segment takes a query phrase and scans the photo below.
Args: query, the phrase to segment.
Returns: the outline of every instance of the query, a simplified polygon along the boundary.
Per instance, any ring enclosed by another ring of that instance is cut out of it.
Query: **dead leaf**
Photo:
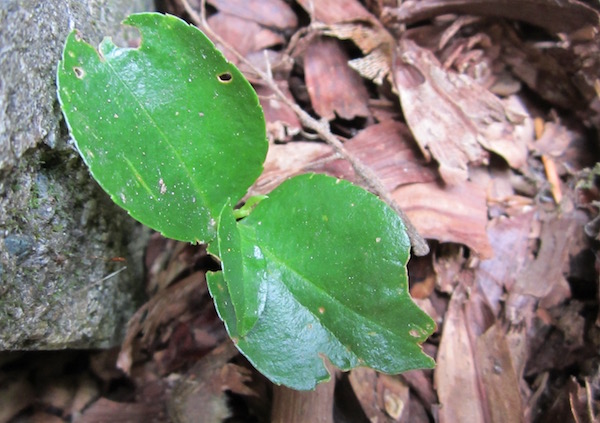
[[[540,137],[530,143],[529,148],[537,155],[541,155],[545,154],[554,157],[560,157],[566,151],[568,147],[578,135],[573,131],[564,126],[564,124],[552,122],[543,122],[543,129]]]
[[[476,366],[481,381],[484,399],[487,403],[487,407],[490,413],[490,423],[524,422],[524,413],[522,401],[519,389],[519,377],[516,373],[511,357],[511,352],[506,341],[505,332],[497,322],[476,340]]]
[[[224,392],[227,389],[234,388],[239,390],[241,384],[248,380],[249,375],[234,368],[227,368],[227,362],[239,353],[232,342],[227,340],[195,364],[177,384],[173,389],[167,401],[167,405],[169,416],[174,423],[183,423],[193,421],[197,421],[200,415],[203,422],[212,423],[219,423],[231,415]]]
[[[581,109],[587,105],[584,94],[578,88],[573,77],[578,69],[573,66],[581,60],[572,51],[557,43],[551,49],[549,45],[542,49],[523,42],[516,36],[504,36],[498,41],[503,47],[502,60],[510,66],[511,72],[542,98],[557,106],[569,109]]]
[[[349,57],[342,48],[337,40],[330,38],[318,37],[308,46],[304,60],[305,79],[312,106],[318,115],[329,120],[335,119],[336,115],[346,120],[350,120],[358,116],[365,117],[369,115],[368,102],[369,95],[360,76],[348,66]]]
[[[429,239],[436,239],[442,242],[450,242],[467,245],[483,259],[492,257],[493,251],[486,233],[487,218],[486,195],[484,189],[473,183],[466,182],[456,186],[443,188],[435,182],[404,185],[398,188],[392,193],[393,198],[407,215],[422,236]]]
[[[375,21],[375,18],[356,0],[330,0],[326,1],[304,0],[297,1],[313,19],[326,24],[332,24],[344,22],[359,21]]]
[[[436,275],[436,285],[439,291],[447,294],[451,294],[459,283],[464,282],[464,276],[463,272],[467,266],[467,259],[465,256],[465,247],[459,244],[449,243],[447,244],[441,244],[434,252],[433,265],[433,269]]]
[[[371,422],[385,422],[387,417],[382,409],[378,406],[377,383],[378,378],[377,374],[373,369],[367,368],[357,368],[350,371],[349,376],[349,382],[367,418]]]
[[[390,120],[369,126],[345,143],[345,148],[365,165],[369,167],[379,178],[387,190],[392,191],[402,185],[421,182],[431,182],[437,179],[436,171],[431,167],[426,166],[419,152],[414,146],[414,141],[410,132],[406,125],[395,121]],[[352,168],[346,161],[340,159],[325,161],[324,157],[322,165],[311,168],[316,171],[323,171],[335,176],[360,183],[357,179]]]
[[[408,385],[400,379],[391,375],[379,374],[377,381],[378,402],[382,408],[391,419],[396,422],[407,423],[411,421],[409,405],[410,396]]]
[[[256,84],[254,86],[263,109],[267,126],[267,134],[268,138],[271,142],[278,141],[290,141],[292,137],[299,134],[302,126],[295,112],[281,100],[275,96],[271,90],[266,86],[262,84]],[[287,81],[277,81],[280,90],[285,94],[287,98],[293,101],[293,97],[289,91]]]
[[[389,33],[382,27],[378,25],[370,25],[364,22],[359,23],[346,23],[323,25],[316,25],[315,28],[319,30],[325,35],[331,36],[343,40],[350,40],[365,54],[370,53],[376,49],[383,46],[387,46],[387,53],[391,55],[391,45],[393,45],[393,39]]]
[[[404,114],[411,130],[423,153],[427,158],[432,157],[439,163],[439,171],[444,181],[452,185],[468,179],[468,165],[486,163],[488,159],[488,155],[484,148],[497,153],[504,157],[512,167],[520,168],[525,162],[527,152],[526,144],[517,142],[515,138],[515,127],[525,118],[510,110],[501,100],[467,76],[444,70],[431,51],[420,47],[411,40],[405,39],[400,41],[398,53],[393,62],[393,74]]]
[[[109,422],[119,423],[140,422],[147,422],[160,423],[169,421],[165,413],[164,398],[147,398],[148,403],[128,403],[112,401],[106,398],[101,398],[84,411],[84,412],[77,420],[78,423],[86,423]]]
[[[265,27],[276,28],[282,30],[295,28],[297,25],[297,19],[296,15],[287,3],[282,0],[208,0],[209,3],[222,12],[232,15],[247,21],[252,21]],[[242,40],[244,38],[239,38],[238,42]],[[237,43],[233,44],[237,47]]]
[[[485,414],[480,396],[474,356],[475,352],[470,340],[467,318],[464,311],[464,303],[467,302],[465,288],[460,284],[453,294],[446,315],[434,376],[435,385],[441,406],[438,411],[439,423],[474,422],[485,422]]]
[[[152,298],[134,314],[128,323],[127,333],[116,365],[127,374],[130,372],[133,360],[134,343],[140,332],[143,333],[141,343],[147,346],[160,334],[158,328],[168,322],[181,316],[188,307],[190,299],[207,291],[204,274],[197,271],[179,283],[168,288]]]
[[[475,270],[475,281],[481,287],[489,305],[496,313],[500,312],[504,294],[512,289],[527,259],[530,246],[529,238],[535,213],[531,211],[510,218],[502,217],[492,219],[488,225],[487,230],[488,238],[493,250],[493,258],[482,260]],[[508,267],[507,263],[512,263]]]
[[[391,60],[393,47],[395,43],[393,38],[381,25],[371,25],[364,22],[359,23],[352,23],[334,24],[314,27],[318,29],[325,35],[331,36],[343,40],[351,40],[362,52],[366,56],[353,59],[348,62],[348,65],[355,70],[362,76],[370,80],[379,85],[390,75]]]
[[[432,382],[432,377],[433,371],[429,370],[413,370],[402,373],[401,377],[406,381],[415,394],[411,397],[418,397],[426,404],[436,404],[436,395],[433,389]]]
[[[253,52],[260,51],[267,48],[283,44],[285,40],[282,36],[265,27],[253,21],[225,13],[217,13],[208,19],[209,26],[229,44],[234,45],[237,51],[244,57]],[[236,56],[227,49],[222,49],[227,59],[233,63],[238,64],[239,60]]]
[[[526,265],[520,273],[510,291],[506,308],[509,313],[522,314],[518,311],[520,302],[519,298],[530,297],[540,302],[541,307],[548,308],[563,302],[571,296],[570,287],[563,273],[568,263],[568,250],[569,241],[573,234],[577,222],[572,214],[560,217],[556,216],[543,224],[540,240],[540,247],[534,260]],[[515,316],[509,315],[509,320],[514,322]],[[523,318],[517,318],[517,323]]]
[[[249,195],[266,194],[273,190],[278,185],[290,177],[305,172],[315,161],[331,154],[332,148],[322,143],[298,141],[294,141],[286,144],[270,144],[264,166],[264,171],[249,191]]]
[[[383,50],[378,48],[367,55],[366,56],[350,60],[348,63],[350,67],[358,72],[362,76],[378,85],[382,85],[387,77],[389,81],[390,71],[390,56]]]

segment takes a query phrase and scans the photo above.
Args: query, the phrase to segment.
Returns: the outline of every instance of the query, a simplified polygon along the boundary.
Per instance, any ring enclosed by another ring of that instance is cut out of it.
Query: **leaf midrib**
[[[265,252],[264,254],[274,261],[277,265],[289,270],[299,277],[304,283],[309,285],[323,294],[336,304],[349,311],[351,315],[359,320],[371,323],[383,333],[391,336],[392,337],[398,337],[399,335],[382,326],[378,323],[361,314],[357,311],[341,303],[340,301],[325,290],[311,282],[309,278],[305,276],[299,271],[288,264],[268,248],[260,247]],[[296,302],[308,311],[321,325],[325,329],[338,341],[340,345],[345,346],[345,345],[325,323],[302,302],[297,297],[288,286],[282,281],[280,281]],[[353,355],[358,358],[354,351],[351,351]]]
[[[169,140],[165,132],[142,103],[138,97],[130,87],[119,75],[113,66],[110,59],[106,58],[106,64],[115,77],[125,88],[130,94],[132,98],[136,101],[140,108],[153,125],[162,139],[180,163],[181,163],[187,177],[203,202],[211,211],[214,215],[215,211],[207,199],[206,193],[200,188],[193,177],[191,172],[186,163],[182,158],[178,151]],[[141,46],[135,51],[141,51]]]

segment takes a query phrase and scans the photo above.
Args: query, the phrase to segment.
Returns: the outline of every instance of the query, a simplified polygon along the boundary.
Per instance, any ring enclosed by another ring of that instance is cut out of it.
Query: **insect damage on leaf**
[[[74,31],[68,36],[57,77],[59,100],[76,145],[94,177],[116,202],[138,220],[172,238],[192,242],[196,240],[211,241],[216,236],[216,226],[212,225],[228,198],[239,200],[262,171],[268,145],[263,113],[254,90],[236,67],[229,63],[202,32],[177,17],[152,13],[131,15],[124,23],[138,29],[142,39],[139,48],[118,48],[107,38],[95,49]]]
[[[225,72],[218,75],[218,77],[219,81],[223,83],[228,83],[232,81],[233,80],[233,76],[228,72]]]

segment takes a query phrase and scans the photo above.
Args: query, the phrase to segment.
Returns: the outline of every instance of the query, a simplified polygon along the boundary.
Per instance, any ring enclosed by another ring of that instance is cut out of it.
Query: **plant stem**
[[[274,386],[273,399],[273,405],[271,413],[271,423],[302,423],[306,422],[325,423],[333,423],[333,406],[335,383],[335,376],[328,382],[319,384],[314,391],[299,391],[288,388],[284,386]]]

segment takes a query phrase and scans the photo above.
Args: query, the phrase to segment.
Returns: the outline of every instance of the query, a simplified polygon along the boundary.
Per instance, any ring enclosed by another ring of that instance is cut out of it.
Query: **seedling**
[[[403,223],[394,211],[374,195],[346,181],[319,174],[307,174],[288,179],[266,197],[250,199],[242,209],[233,209],[261,173],[268,146],[263,113],[254,90],[238,69],[227,61],[200,30],[173,16],[151,13],[133,14],[123,22],[138,29],[143,40],[138,48],[117,47],[106,37],[97,50],[83,40],[75,30],[68,36],[57,76],[59,101],[76,146],[94,178],[116,203],[141,222],[171,238],[194,243],[208,243],[209,252],[220,260],[222,271],[207,273],[207,282],[217,310],[237,348],[271,381],[297,389],[313,389],[318,382],[330,379],[322,358],[326,357],[343,371],[362,365],[391,374],[435,365],[419,346],[433,331],[435,324],[409,297],[406,265],[410,247]]]

